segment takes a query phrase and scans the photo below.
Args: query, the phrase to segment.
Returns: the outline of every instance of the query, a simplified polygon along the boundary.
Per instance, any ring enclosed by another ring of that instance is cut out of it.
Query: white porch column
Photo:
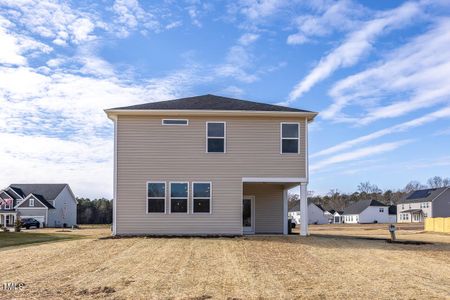
[[[300,212],[301,216],[300,221],[300,235],[303,236],[307,236],[308,234],[308,213],[307,192],[307,184],[303,182],[300,186]]]
[[[288,234],[288,191],[285,187],[283,190],[283,234],[286,235]]]

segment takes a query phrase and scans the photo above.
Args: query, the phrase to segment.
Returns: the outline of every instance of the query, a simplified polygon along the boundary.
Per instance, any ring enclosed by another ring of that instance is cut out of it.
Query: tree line
[[[104,198],[100,199],[95,199],[91,200],[88,198],[77,198],[78,203],[77,208],[77,224],[112,224],[112,201]]]
[[[426,184],[423,184],[417,181],[411,181],[403,188],[396,190],[382,190],[375,184],[368,182],[361,182],[357,187],[356,191],[352,193],[342,193],[337,189],[331,189],[325,196],[313,195],[309,195],[308,200],[316,204],[320,204],[324,209],[329,210],[333,209],[341,212],[346,207],[358,201],[368,199],[377,200],[388,205],[395,205],[408,193],[412,191],[429,188],[450,187],[450,178],[444,178],[439,176],[435,176],[428,179]],[[293,201],[299,200],[299,195],[295,194],[289,194],[290,208]]]

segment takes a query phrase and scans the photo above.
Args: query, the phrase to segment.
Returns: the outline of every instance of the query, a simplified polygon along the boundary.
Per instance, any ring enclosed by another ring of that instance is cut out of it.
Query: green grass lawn
[[[6,247],[19,246],[36,243],[41,243],[68,240],[78,239],[82,236],[76,236],[64,234],[56,234],[40,233],[18,232],[0,232],[0,249]]]

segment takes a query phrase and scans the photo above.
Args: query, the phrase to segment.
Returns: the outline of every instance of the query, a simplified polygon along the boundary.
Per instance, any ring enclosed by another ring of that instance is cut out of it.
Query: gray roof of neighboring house
[[[326,210],[321,206],[323,205],[317,204],[315,205],[320,209],[325,212]]]
[[[52,209],[56,208],[48,202],[42,195],[36,194],[33,193],[33,195],[47,207],[51,209]]]
[[[68,184],[11,184],[10,187],[20,195],[24,198],[28,196],[29,194],[33,194],[41,200],[41,198],[45,200],[54,200]]]
[[[0,194],[0,198],[5,199],[14,199],[10,194],[5,191],[1,191]]]
[[[114,108],[110,110],[121,110],[119,109],[128,110],[205,110],[250,111],[263,111],[286,112],[299,112],[314,113],[314,112],[305,110],[270,104],[238,99],[207,94],[205,95],[183,98],[171,100],[148,103],[123,107]]]
[[[376,200],[361,200],[352,204],[344,209],[344,215],[350,215],[359,214],[367,208],[367,207],[372,206],[388,206]]]
[[[428,202],[432,201],[442,195],[443,195],[446,190],[450,188],[446,187],[440,187],[442,188],[426,189],[413,191],[405,195],[399,202],[399,204],[413,203]]]
[[[298,201],[291,201],[288,206],[289,210],[287,211],[291,212],[300,211],[300,200],[296,200]],[[308,200],[308,205],[314,204],[312,205],[318,206],[319,208],[323,210],[324,209],[320,207],[316,204]]]

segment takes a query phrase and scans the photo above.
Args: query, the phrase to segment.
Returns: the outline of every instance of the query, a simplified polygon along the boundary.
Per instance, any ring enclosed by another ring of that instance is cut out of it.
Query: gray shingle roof
[[[291,212],[301,211],[300,206],[300,200],[295,200],[297,201],[293,201],[289,202],[288,207],[288,211]],[[310,201],[310,199],[308,199],[308,206],[312,204],[318,206],[320,205],[318,205]],[[319,209],[323,209],[322,210],[324,209],[320,206]]]
[[[10,187],[14,189],[19,194],[24,198],[32,193],[37,197],[43,197],[44,200],[54,200],[68,184],[11,184]]]
[[[112,110],[159,110],[207,110],[252,111],[263,111],[286,112],[299,112],[314,113],[310,111],[282,106],[245,100],[231,98],[214,95],[209,94],[205,95],[183,98],[166,101],[154,102],[124,107],[114,108]]]
[[[33,194],[42,203],[47,207],[51,209],[52,209],[56,208],[48,202],[42,195],[37,194]]]
[[[346,208],[345,207],[343,215],[348,215],[359,214],[367,208],[367,207],[372,206],[388,206],[376,200],[361,200],[352,204]]]
[[[429,189],[425,189],[421,190],[413,191],[405,195],[399,202],[399,204],[412,203],[428,202],[432,201],[440,195],[447,189],[449,188],[445,187],[440,187],[442,188]]]

